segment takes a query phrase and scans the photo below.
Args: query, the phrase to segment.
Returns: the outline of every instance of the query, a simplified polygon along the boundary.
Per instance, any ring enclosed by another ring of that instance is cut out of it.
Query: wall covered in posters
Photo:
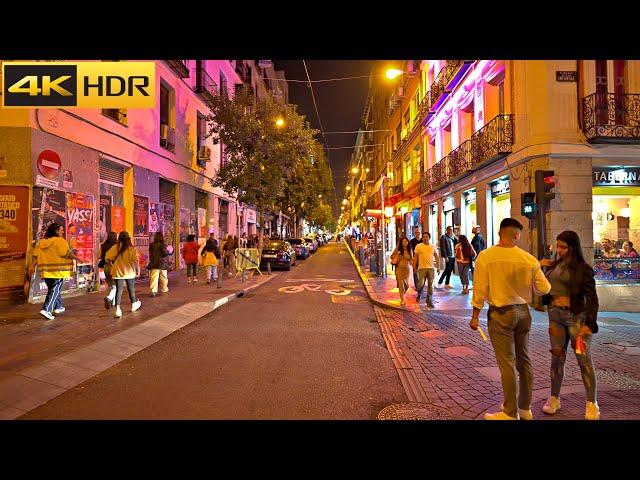
[[[145,268],[149,261],[149,230],[148,226],[149,220],[149,201],[148,197],[134,195],[133,212],[134,227],[133,244],[138,252],[139,262],[141,269],[141,278],[146,278],[148,275],[148,270]]]
[[[8,186],[0,185],[0,298],[8,298],[22,294],[25,277],[25,265],[28,240],[29,204],[29,187],[23,186]]]
[[[163,224],[162,226],[165,242],[169,248],[171,245],[170,254],[167,258],[168,271],[171,271],[175,269],[175,248],[177,244],[175,230],[175,206],[171,204],[161,203],[158,204],[159,212],[162,211]]]
[[[120,206],[113,205],[111,208],[111,227],[113,231],[119,234],[120,232],[125,230],[125,208]]]

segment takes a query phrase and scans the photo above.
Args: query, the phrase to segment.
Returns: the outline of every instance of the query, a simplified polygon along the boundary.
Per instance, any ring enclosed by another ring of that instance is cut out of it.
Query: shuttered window
[[[176,184],[160,177],[159,182],[159,192],[160,202],[168,204],[175,205],[175,198]]]

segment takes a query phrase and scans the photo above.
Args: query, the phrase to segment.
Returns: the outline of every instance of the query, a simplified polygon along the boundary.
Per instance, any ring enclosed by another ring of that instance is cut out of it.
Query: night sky
[[[361,126],[361,120],[368,91],[368,77],[338,81],[312,84],[321,122],[325,132],[344,131],[357,131]],[[369,75],[374,62],[367,60],[305,60],[311,81],[316,80]],[[289,82],[289,103],[298,105],[298,112],[306,117],[313,128],[321,130],[314,106],[310,88],[305,83]],[[347,168],[353,149],[326,150],[332,170],[338,206],[344,196],[347,177]],[[307,78],[302,60],[289,60],[283,61],[273,60],[276,69],[285,71],[285,78],[289,80],[306,80]],[[352,134],[336,134],[326,135],[327,147],[345,147],[355,145],[356,133]],[[320,134],[317,139],[322,142],[323,138]],[[335,211],[339,211],[336,204]]]

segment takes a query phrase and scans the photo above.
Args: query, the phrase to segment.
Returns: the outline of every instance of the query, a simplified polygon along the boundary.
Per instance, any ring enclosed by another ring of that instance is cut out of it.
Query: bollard
[[[270,260],[267,264],[267,271],[268,275],[271,275],[271,264]]]
[[[224,271],[222,270],[220,271],[218,271],[217,280],[217,288],[222,288],[222,276]]]

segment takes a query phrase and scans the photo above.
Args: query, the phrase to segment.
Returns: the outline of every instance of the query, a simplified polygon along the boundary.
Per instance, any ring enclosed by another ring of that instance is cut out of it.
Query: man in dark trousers
[[[414,254],[415,248],[418,244],[422,243],[422,237],[420,227],[414,227],[414,234],[413,238],[409,242],[412,255]],[[418,280],[417,269],[414,268],[413,271],[414,288],[418,293],[417,299],[419,300],[420,293],[418,291]]]
[[[486,249],[486,244],[484,239],[481,233],[481,228],[478,224],[472,229],[472,233],[474,233],[474,237],[471,241],[471,244],[474,249],[476,253],[476,258],[482,250]],[[471,263],[471,270],[472,276],[474,271],[474,260]]]
[[[445,280],[445,288],[453,288],[450,284],[450,278],[455,266],[455,246],[458,242],[457,238],[453,233],[453,227],[449,225],[446,229],[446,234],[440,238],[440,252],[441,256],[445,261],[445,268],[438,281],[438,286],[442,285],[443,280]]]

